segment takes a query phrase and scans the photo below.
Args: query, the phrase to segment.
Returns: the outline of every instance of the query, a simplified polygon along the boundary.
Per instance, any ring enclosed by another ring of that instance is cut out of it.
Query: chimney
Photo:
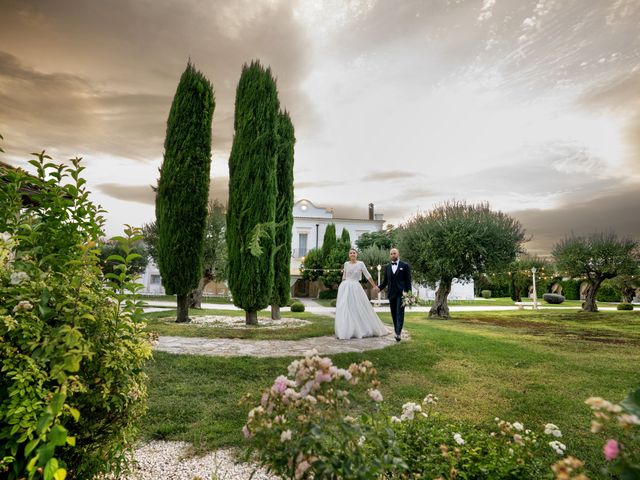
[[[372,203],[370,203],[368,207],[369,207],[369,220],[374,220],[374,204]]]

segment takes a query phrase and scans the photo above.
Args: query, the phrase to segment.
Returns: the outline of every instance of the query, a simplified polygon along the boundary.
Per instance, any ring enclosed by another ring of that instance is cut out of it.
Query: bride
[[[337,338],[342,339],[358,338],[387,335],[388,331],[373,309],[360,283],[363,274],[375,290],[377,287],[363,262],[357,260],[357,252],[354,248],[349,253],[349,261],[345,262],[342,280],[338,290],[336,306],[335,329]]]

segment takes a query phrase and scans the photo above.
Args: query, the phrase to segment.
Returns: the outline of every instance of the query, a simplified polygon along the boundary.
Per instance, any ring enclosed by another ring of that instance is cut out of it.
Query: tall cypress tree
[[[333,249],[337,243],[336,229],[335,224],[329,224],[326,228],[323,239],[322,249],[323,257],[323,261],[326,261],[330,253]]]
[[[277,186],[276,182],[279,105],[276,84],[269,68],[263,68],[257,60],[248,65],[244,64],[236,93],[234,126],[235,132],[229,162],[229,206],[227,214],[228,282],[235,305],[246,311],[246,324],[257,324],[257,312],[270,304],[274,280],[274,247]],[[257,229],[265,230],[267,235],[261,236],[261,254],[253,254],[249,248]]]
[[[272,319],[280,319],[280,307],[287,305],[290,297],[290,271],[294,197],[293,178],[295,135],[293,124],[287,111],[279,113],[278,132],[277,188],[276,223],[276,234],[275,238],[276,250],[274,261],[274,285],[271,302]]]
[[[341,240],[342,242],[351,246],[351,241],[349,231],[345,228],[344,227],[341,233]]]
[[[158,265],[166,292],[177,295],[177,322],[188,322],[188,294],[197,286],[202,274],[202,262],[210,176],[211,156],[212,117],[215,107],[215,100],[212,86],[208,79],[189,62],[179,82],[168,117],[163,162],[160,171],[156,199],[156,218],[158,229]]]

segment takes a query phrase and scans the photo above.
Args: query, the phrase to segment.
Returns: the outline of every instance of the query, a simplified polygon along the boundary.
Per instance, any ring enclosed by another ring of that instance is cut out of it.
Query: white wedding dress
[[[358,338],[388,335],[388,331],[373,309],[360,283],[363,274],[368,279],[372,278],[363,262],[358,261],[354,263],[350,262],[345,262],[342,280],[338,290],[336,306],[335,329],[337,339],[343,339]]]

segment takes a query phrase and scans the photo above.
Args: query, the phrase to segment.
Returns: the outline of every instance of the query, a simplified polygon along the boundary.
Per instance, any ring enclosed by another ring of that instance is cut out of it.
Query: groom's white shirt
[[[398,264],[396,262],[396,265],[390,265],[392,266],[392,270],[393,274],[395,274],[398,268]],[[399,263],[399,260],[398,261]]]

